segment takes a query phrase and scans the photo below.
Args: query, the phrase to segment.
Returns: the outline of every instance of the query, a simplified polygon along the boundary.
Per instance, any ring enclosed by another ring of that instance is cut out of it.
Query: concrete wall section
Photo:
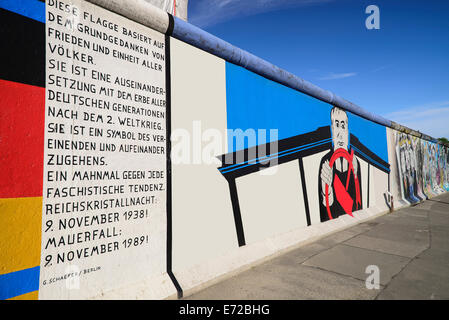
[[[396,130],[387,127],[387,134],[388,150],[390,162],[390,167],[391,169],[389,178],[390,192],[393,197],[393,204],[395,208],[401,208],[399,207],[410,205],[410,204],[403,196],[402,184],[400,182],[400,170],[398,166],[398,162],[396,159],[397,156],[395,147],[396,145],[395,138],[395,134]]]
[[[226,119],[225,64],[223,60],[177,40],[171,37],[171,68],[176,71],[171,74],[172,102],[172,177],[173,191],[172,195],[173,207],[173,268],[174,272],[188,268],[214,258],[236,247],[235,229],[232,217],[232,209],[226,180],[222,178],[217,168],[220,163],[216,157],[226,149]]]
[[[280,252],[303,241],[310,240],[388,210],[385,198],[388,188],[389,167],[386,128],[271,81],[179,41],[171,38],[171,68],[179,72],[172,74],[172,128],[173,218],[173,270],[184,292],[191,292],[200,286]],[[218,148],[211,148],[212,139],[204,139],[203,135],[210,129],[216,130],[215,139],[221,140]],[[327,183],[328,198],[326,203],[325,188]],[[205,147],[214,152],[204,154]],[[325,181],[324,175],[329,175],[330,181]],[[201,70],[196,67],[201,62]]]
[[[374,181],[374,172],[379,171],[389,175],[388,150],[385,127],[369,121],[338,108],[332,106],[252,73],[242,68],[227,64],[227,109],[228,129],[236,133],[232,137],[228,134],[228,157],[232,153],[236,155],[243,154],[246,158],[238,163],[224,165],[220,170],[228,180],[236,178],[240,179],[252,171],[265,169],[260,163],[260,152],[272,148],[268,153],[272,166],[296,159],[301,162],[303,179],[302,184],[306,186],[306,190],[307,206],[306,213],[309,226],[319,210],[321,223],[344,214],[365,208],[375,203],[377,192],[385,193],[389,190],[385,179],[377,178],[377,185]],[[338,172],[338,179],[335,178],[334,172]],[[326,187],[328,188],[326,201]],[[338,185],[333,184],[338,180]],[[322,153],[320,157],[315,156]]]
[[[167,273],[167,235],[166,102],[165,35],[86,1],[72,0],[70,13],[59,8],[54,1],[47,1],[46,42],[46,105],[43,182],[41,265],[39,299],[81,299],[102,297],[137,298],[161,298],[176,292]]]
[[[0,160],[0,221],[5,230],[0,238],[0,299],[18,299],[157,298],[164,298],[177,293],[167,271],[166,148],[165,111],[166,96],[165,35],[85,1],[71,1],[69,6],[59,6],[56,1],[1,1],[1,37],[8,50],[2,50],[2,66],[0,70],[1,114],[0,130],[2,153]]]
[[[0,69],[0,206],[0,299],[164,299],[186,294],[290,249],[386,212],[391,209],[390,196],[394,199],[394,208],[411,205],[449,190],[449,152],[445,146],[390,128],[391,122],[362,110],[357,106],[205,33],[141,0],[131,0],[125,8],[121,1],[71,0],[69,6],[61,8],[53,1],[24,0],[0,2],[0,34],[6,49],[0,52],[3,63]]]
[[[299,164],[297,161],[291,161],[278,166],[276,174],[268,175],[261,175],[258,171],[236,179],[236,182],[245,237],[248,244],[263,240],[267,238],[299,228],[307,226],[307,224]]]

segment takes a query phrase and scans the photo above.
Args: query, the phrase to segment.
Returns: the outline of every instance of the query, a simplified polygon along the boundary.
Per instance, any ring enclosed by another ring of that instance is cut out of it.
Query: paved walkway
[[[355,226],[289,252],[185,298],[202,300],[234,299],[238,300],[251,299],[280,299],[284,300],[299,299],[449,299],[449,194],[444,194],[415,206],[402,209]],[[367,289],[365,283],[369,274],[365,273],[367,265],[377,265],[380,272],[380,289]]]

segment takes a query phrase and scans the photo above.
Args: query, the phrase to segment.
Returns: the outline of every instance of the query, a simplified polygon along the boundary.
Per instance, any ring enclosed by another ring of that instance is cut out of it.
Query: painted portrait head
[[[348,150],[349,144],[348,116],[344,110],[337,107],[334,107],[331,111],[331,126],[332,140],[334,149],[344,148],[342,149]]]

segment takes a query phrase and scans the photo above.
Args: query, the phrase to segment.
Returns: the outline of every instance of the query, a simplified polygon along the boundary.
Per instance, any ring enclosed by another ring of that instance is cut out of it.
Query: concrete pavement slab
[[[433,226],[437,227],[441,226],[445,227],[449,227],[449,213],[432,212],[430,213],[429,214],[429,223]]]
[[[222,299],[246,299],[263,300],[270,299],[275,300],[320,299],[364,299],[374,299],[378,293],[378,290],[370,290],[366,288],[364,282],[330,272],[300,265],[297,265],[293,268],[272,263],[269,263],[253,269],[249,272],[245,272],[229,281],[225,281],[186,298],[187,299],[213,300]]]
[[[393,220],[400,218],[400,216],[394,213],[390,213],[383,215],[375,219],[374,221],[380,223],[388,223]]]
[[[416,205],[417,206],[411,207],[413,208],[425,210],[429,210],[431,208],[432,204],[432,202],[426,201],[425,201],[421,203]]]
[[[429,224],[429,220],[428,216],[423,217],[414,215],[415,214],[411,214],[411,215],[403,217],[393,220],[388,225],[401,227],[403,226],[408,227],[417,227],[418,229],[427,228]]]
[[[335,233],[309,244],[300,247],[291,251],[287,254],[279,256],[273,259],[278,261],[282,264],[299,264],[303,262],[312,256],[313,256],[336,245],[354,237],[367,231],[371,229],[375,226],[379,225],[379,223],[368,222],[357,225],[346,230]]]
[[[437,248],[428,248],[430,249],[426,250],[417,256],[418,257],[415,258],[429,261],[437,265],[448,266],[449,266],[449,250],[441,250]],[[446,276],[449,277],[449,274]]]
[[[317,241],[316,243],[325,246],[329,247],[329,248],[343,242],[360,234],[364,232],[369,229],[355,229],[349,228],[349,229],[335,233],[331,235]]]
[[[358,236],[353,238],[343,243],[349,245],[356,247],[377,251],[389,254],[397,255],[405,257],[412,258],[416,256],[425,250],[430,247],[430,241],[424,242],[421,244],[409,244],[405,242],[401,242],[395,241],[363,235]]]
[[[432,230],[431,233],[431,248],[436,249],[442,250],[443,251],[449,251],[449,237],[448,233],[444,231]]]
[[[430,209],[426,208],[410,207],[409,207],[401,210],[392,214],[392,215],[396,215],[400,217],[407,217],[411,216],[416,217],[423,217],[423,218],[427,217],[428,214]]]
[[[439,201],[432,199],[430,200],[428,200],[433,202],[431,208],[431,210],[441,212],[448,212],[449,208],[449,199],[446,201]]]
[[[317,243],[312,243],[291,251],[287,254],[274,258],[273,260],[280,264],[291,265],[298,265],[300,264],[309,258],[321,252],[330,248],[328,245]]]
[[[350,230],[353,232],[357,232],[360,234],[368,231],[379,225],[385,223],[382,221],[377,220],[382,217],[384,216],[380,216],[372,220],[364,222],[361,223],[351,227],[348,229],[346,230]]]
[[[317,267],[326,270],[331,271],[365,281],[368,275],[365,273],[367,266],[372,265],[378,266],[380,271],[380,284],[383,285],[387,284],[393,276],[400,272],[402,269],[410,260],[409,258],[364,249],[341,244],[340,244],[305,261],[303,264],[308,266]]]
[[[410,264],[389,283],[387,287],[382,290],[377,299],[405,299],[409,300],[416,299],[449,299],[449,276],[449,264],[445,264],[435,263],[435,259],[414,259]]]
[[[389,224],[383,224],[368,231],[364,235],[376,238],[379,238],[394,241],[407,243],[413,245],[418,245],[427,243],[429,238],[428,232],[423,232],[423,230],[427,230],[424,226],[420,225],[406,224],[397,225],[399,224],[387,223]]]

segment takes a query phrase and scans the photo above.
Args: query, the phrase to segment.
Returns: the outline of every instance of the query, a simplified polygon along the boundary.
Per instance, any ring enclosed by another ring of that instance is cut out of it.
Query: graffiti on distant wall
[[[442,165],[441,163],[441,168],[443,179],[443,187],[445,191],[449,191],[449,152],[448,148],[442,147],[441,146],[442,152],[441,157]]]
[[[406,199],[410,202],[414,203],[418,202],[422,200],[418,194],[418,189],[417,164],[417,159],[416,155],[415,150],[412,145],[411,139],[405,134],[401,133],[397,135],[396,144],[396,156],[398,159],[398,165],[400,176],[400,184],[403,196]]]
[[[395,132],[395,144],[396,159],[399,170],[399,182],[402,198],[411,203],[416,203],[435,195],[449,190],[449,168],[448,163],[449,161],[447,148],[441,145],[400,132]]]

